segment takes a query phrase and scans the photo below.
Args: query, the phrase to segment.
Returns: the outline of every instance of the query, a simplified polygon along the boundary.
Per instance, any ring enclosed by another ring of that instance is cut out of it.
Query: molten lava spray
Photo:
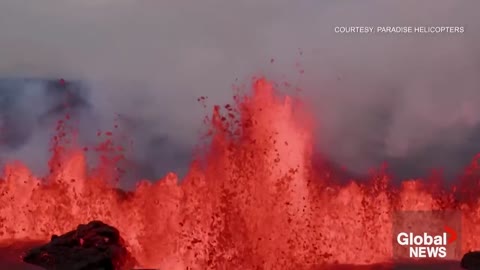
[[[212,138],[204,166],[194,162],[187,176],[181,182],[173,173],[154,183],[141,181],[133,193],[121,192],[112,186],[118,171],[115,164],[123,158],[120,150],[110,139],[97,148],[101,153],[98,166],[93,169],[87,167],[84,149],[75,143],[75,132],[67,130],[63,120],[59,124],[57,135],[53,141],[53,153],[50,163],[50,174],[42,178],[35,177],[25,166],[18,162],[6,165],[0,184],[0,241],[48,240],[51,235],[65,232],[91,220],[101,220],[118,228],[132,253],[143,267],[157,267],[163,269],[240,269],[304,269],[334,263],[368,264],[389,261],[392,257],[391,213],[398,210],[417,210],[450,209],[462,210],[464,217],[463,232],[463,250],[480,246],[479,230],[474,225],[478,220],[480,208],[474,193],[471,197],[460,189],[447,191],[419,180],[404,181],[399,188],[393,188],[386,173],[378,173],[367,183],[334,184],[334,175],[327,169],[320,171],[312,169],[312,128],[310,119],[297,101],[292,98],[278,96],[270,82],[260,78],[253,83],[253,94],[235,98],[235,106],[215,107],[211,120]],[[468,190],[477,190],[478,165],[474,161],[464,175],[464,183],[473,184]]]

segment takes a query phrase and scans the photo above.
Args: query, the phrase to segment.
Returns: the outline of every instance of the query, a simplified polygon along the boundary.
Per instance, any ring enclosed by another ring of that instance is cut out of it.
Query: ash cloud
[[[399,176],[416,176],[435,166],[442,167],[450,174],[458,171],[479,149],[479,69],[479,21],[475,12],[480,4],[474,1],[398,1],[392,4],[381,1],[287,1],[279,0],[228,2],[211,0],[199,2],[182,0],[168,3],[160,1],[45,1],[32,3],[27,1],[7,0],[0,2],[0,76],[6,78],[60,78],[87,82],[89,91],[86,107],[79,107],[78,116],[86,130],[93,133],[99,128],[110,128],[116,113],[120,113],[132,124],[131,133],[137,144],[133,158],[141,164],[146,177],[159,177],[168,170],[185,171],[189,161],[190,151],[197,141],[203,117],[207,112],[195,100],[201,96],[209,96],[209,105],[231,101],[230,85],[237,78],[246,82],[251,75],[264,74],[278,81],[286,80],[299,85],[318,118],[318,148],[336,162],[359,174],[387,159]],[[19,118],[14,124],[18,141],[8,150],[2,150],[2,158],[18,158],[41,170],[47,154],[45,144],[50,135],[50,121],[37,122],[37,116],[51,109],[45,95],[31,89],[39,86],[26,86],[19,99],[13,109],[2,106],[2,111]],[[444,35],[374,35],[334,34],[334,26],[385,26],[465,26],[465,33]],[[295,62],[300,62],[306,73],[299,77]]]

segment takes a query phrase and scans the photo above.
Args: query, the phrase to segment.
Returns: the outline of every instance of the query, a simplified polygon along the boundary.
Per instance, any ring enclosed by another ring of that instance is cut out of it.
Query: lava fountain
[[[352,181],[348,184],[335,183],[335,175],[328,168],[321,171],[312,167],[312,120],[297,100],[276,94],[273,84],[264,79],[256,79],[252,86],[252,94],[245,96],[235,96],[235,105],[216,106],[209,121],[211,125],[211,142],[203,162],[193,162],[190,171],[181,182],[173,172],[157,182],[140,181],[133,192],[121,192],[113,186],[119,171],[116,164],[122,159],[121,148],[110,139],[95,148],[101,153],[98,165],[92,169],[87,166],[85,149],[76,143],[74,130],[68,130],[67,119],[60,121],[53,143],[49,174],[43,177],[34,176],[27,167],[18,161],[5,166],[0,185],[0,243],[27,240],[48,240],[52,234],[59,234],[91,220],[101,220],[118,228],[128,244],[128,248],[143,267],[155,267],[165,269],[307,269],[333,263],[366,264],[385,262],[392,260],[392,212],[403,210],[438,210],[449,209],[461,211],[463,216],[462,245],[464,251],[480,246],[479,230],[475,225],[480,217],[480,207],[475,193],[478,189],[478,166],[475,159],[465,172],[460,186],[449,189],[418,179],[405,181],[399,186],[392,185],[387,174],[380,170],[367,182]]]

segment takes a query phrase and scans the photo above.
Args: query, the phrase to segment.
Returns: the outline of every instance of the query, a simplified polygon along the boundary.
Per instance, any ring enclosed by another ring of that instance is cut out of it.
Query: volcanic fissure
[[[128,251],[141,267],[169,269],[304,269],[333,263],[366,264],[386,262],[392,260],[392,212],[404,210],[459,210],[463,217],[462,234],[468,236],[461,238],[463,253],[480,245],[480,228],[476,225],[479,221],[480,205],[477,198],[480,168],[476,156],[455,186],[446,188],[437,182],[418,179],[405,180],[398,186],[394,186],[386,172],[379,170],[367,181],[336,182],[335,171],[325,166],[320,169],[313,165],[313,122],[307,110],[294,98],[277,94],[272,83],[264,79],[255,79],[250,95],[235,96],[235,104],[222,107],[215,107],[209,121],[211,141],[202,161],[194,161],[185,179],[180,179],[173,172],[156,182],[140,181],[134,191],[126,192],[116,189],[115,182],[122,172],[118,165],[123,159],[124,148],[115,144],[115,132],[105,132],[106,141],[93,149],[99,152],[98,166],[91,168],[86,164],[86,152],[91,150],[77,143],[75,127],[71,128],[68,115],[58,123],[57,134],[53,139],[49,174],[38,178],[21,162],[12,162],[5,166],[0,182],[0,242],[4,244],[13,241],[37,240],[46,241],[54,234],[62,234],[94,220],[99,220],[118,229]]]

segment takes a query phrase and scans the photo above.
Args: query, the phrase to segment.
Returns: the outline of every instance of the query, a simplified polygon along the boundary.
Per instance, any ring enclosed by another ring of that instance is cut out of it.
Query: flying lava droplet
[[[118,177],[118,161],[123,159],[121,148],[114,144],[111,137],[97,146],[70,144],[61,144],[66,130],[60,127],[54,141],[49,174],[42,177],[35,176],[27,166],[16,161],[6,165],[0,181],[0,243],[32,239],[48,241],[52,234],[60,234],[93,220],[100,220],[117,227],[128,244],[129,249],[143,267],[166,269],[310,269],[314,266],[336,263],[367,264],[392,260],[391,215],[394,211],[412,210],[457,209],[464,214],[462,245],[465,251],[480,246],[480,206],[478,200],[479,165],[474,161],[467,169],[461,180],[469,184],[467,190],[472,196],[459,197],[457,193],[433,188],[420,179],[405,181],[399,188],[394,188],[387,173],[380,171],[372,176],[369,182],[354,181],[348,184],[337,184],[334,170],[326,166],[319,169],[313,166],[313,122],[306,108],[298,107],[293,97],[278,95],[271,82],[259,77],[252,85],[251,94],[236,97],[231,107],[216,106],[209,124],[211,138],[208,150],[203,155],[205,160],[193,162],[187,175],[181,180],[172,172],[159,181],[139,181],[135,190],[128,193],[118,190],[113,184]],[[86,147],[102,150],[97,164],[87,164]],[[236,115],[235,121],[228,121],[230,114]],[[460,184],[457,190],[464,190]]]

